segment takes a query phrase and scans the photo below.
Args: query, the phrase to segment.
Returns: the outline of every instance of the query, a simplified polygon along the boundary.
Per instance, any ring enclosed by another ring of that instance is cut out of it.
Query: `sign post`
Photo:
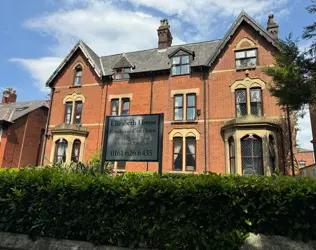
[[[106,124],[104,134],[102,155],[101,164],[101,173],[103,173],[105,161],[144,162],[159,162],[159,166],[158,171],[161,176],[162,174],[162,160],[163,138],[163,132],[164,114],[153,114],[151,115],[140,115],[118,116],[106,116]]]

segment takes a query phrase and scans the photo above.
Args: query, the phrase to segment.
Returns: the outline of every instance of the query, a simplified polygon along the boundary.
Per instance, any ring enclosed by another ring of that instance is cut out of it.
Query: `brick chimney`
[[[158,31],[158,49],[165,49],[171,46],[173,37],[170,31],[170,26],[167,19],[163,19],[160,21],[160,25],[157,31]]]
[[[274,22],[274,16],[273,14],[269,14],[268,18],[267,27],[267,31],[271,34],[272,34],[273,37],[277,39],[278,37],[279,26],[278,24]]]
[[[3,93],[2,100],[2,104],[4,104],[16,102],[17,95],[16,94],[16,90],[14,90],[10,87],[6,89],[5,89]]]

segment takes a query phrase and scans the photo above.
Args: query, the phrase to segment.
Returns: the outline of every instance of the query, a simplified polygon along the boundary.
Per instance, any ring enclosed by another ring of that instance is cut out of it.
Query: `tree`
[[[313,22],[312,24],[305,27],[304,26],[304,30],[303,35],[302,34],[303,39],[313,39],[316,35],[316,22]],[[312,4],[307,7],[306,8],[309,13],[312,14],[316,13],[316,1],[314,0],[312,0]],[[314,40],[313,40],[309,50],[309,52],[311,55],[315,55],[316,53],[316,41]]]
[[[297,40],[292,40],[291,35],[285,40],[278,41],[279,51],[274,56],[274,66],[263,67],[262,71],[272,78],[273,82],[269,88],[271,95],[277,98],[278,104],[287,114],[287,118],[288,128],[290,147],[291,161],[292,175],[295,176],[294,162],[293,145],[292,141],[291,120],[290,118],[294,112],[301,111],[305,106],[305,105],[310,103],[312,99],[312,88],[309,75],[309,67],[311,67],[310,60],[306,58],[305,54],[300,52],[297,44]]]

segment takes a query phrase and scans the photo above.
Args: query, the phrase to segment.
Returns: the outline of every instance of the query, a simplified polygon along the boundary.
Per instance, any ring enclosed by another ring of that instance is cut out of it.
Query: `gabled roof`
[[[124,53],[120,59],[114,66],[113,68],[115,69],[122,68],[132,67],[132,65],[130,61],[126,58],[125,53]]]
[[[51,86],[51,84],[53,80],[62,69],[72,56],[78,49],[80,49],[87,59],[99,77],[102,77],[103,74],[101,64],[100,57],[87,45],[81,40],[80,39],[70,52],[61,63],[46,82],[46,86]]]
[[[19,118],[41,107],[49,108],[48,102],[44,100],[40,100],[36,101],[18,102],[17,102],[6,104],[0,104],[0,122],[3,121],[12,123]]]
[[[81,50],[99,77],[108,76],[113,75],[115,68],[122,67],[132,67],[130,74],[157,71],[164,71],[170,69],[170,57],[182,50],[190,54],[194,54],[194,58],[190,64],[190,67],[211,66],[234,34],[239,26],[244,22],[248,23],[252,27],[257,31],[270,43],[275,47],[278,48],[277,41],[267,30],[260,25],[245,12],[243,10],[224,37],[223,39],[203,42],[179,45],[172,46],[165,49],[158,50],[158,48],[140,51],[112,55],[99,57],[94,51],[81,40],[78,42],[48,80],[45,86],[50,86],[53,80],[62,69],[75,52],[79,49]]]
[[[301,148],[296,149],[298,150],[298,153],[304,153],[313,152],[313,150],[309,149]]]
[[[191,55],[194,55],[194,51],[192,51],[188,49],[187,49],[184,47],[181,46],[179,47],[169,54],[168,57],[170,58],[172,57],[180,51],[183,51]]]
[[[125,53],[126,57],[134,67],[133,71],[130,73],[135,73],[155,71],[169,70],[171,65],[169,55],[170,54],[180,48],[190,51],[194,51],[195,55],[194,59],[191,63],[191,67],[196,67],[205,65],[209,56],[214,53],[216,48],[221,41],[222,40],[215,40],[211,41],[180,45],[175,45],[163,50],[159,50],[158,48],[148,50],[140,51]],[[113,74],[113,69],[122,56],[122,54],[118,54],[114,55],[105,56],[101,57],[101,61],[103,66],[105,76],[109,76]]]
[[[277,41],[270,33],[259,24],[251,17],[244,11],[242,11],[228,31],[216,49],[216,52],[209,57],[205,66],[211,66],[212,64],[216,59],[234,34],[240,25],[244,22],[248,23],[253,28],[257,31],[270,43],[275,47],[278,48]]]

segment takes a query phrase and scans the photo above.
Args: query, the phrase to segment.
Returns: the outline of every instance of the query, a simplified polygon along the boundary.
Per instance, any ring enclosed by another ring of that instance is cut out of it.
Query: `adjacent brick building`
[[[269,174],[277,168],[286,171],[288,155],[286,132],[283,128],[284,114],[276,104],[276,100],[270,95],[268,89],[271,79],[261,72],[261,67],[273,64],[273,55],[277,50],[278,25],[274,22],[273,15],[269,16],[268,25],[266,29],[257,24],[250,16],[243,11],[226,34],[223,39],[204,42],[172,46],[172,34],[167,20],[162,20],[158,32],[158,48],[106,56],[99,56],[82,41],[78,42],[47,82],[47,86],[51,88],[52,104],[47,135],[45,164],[62,160],[68,163],[72,161],[86,161],[102,147],[102,143],[105,116],[114,115],[164,113],[163,172],[206,172],[250,174],[254,173]],[[157,171],[158,163],[129,163],[115,163],[115,171]]]
[[[45,130],[48,112],[48,106],[47,101],[38,101],[16,102],[17,95],[15,90],[8,88],[3,93],[2,102],[0,106],[0,168],[14,168],[23,167],[27,165],[40,165],[41,161],[41,153],[43,146]]]

